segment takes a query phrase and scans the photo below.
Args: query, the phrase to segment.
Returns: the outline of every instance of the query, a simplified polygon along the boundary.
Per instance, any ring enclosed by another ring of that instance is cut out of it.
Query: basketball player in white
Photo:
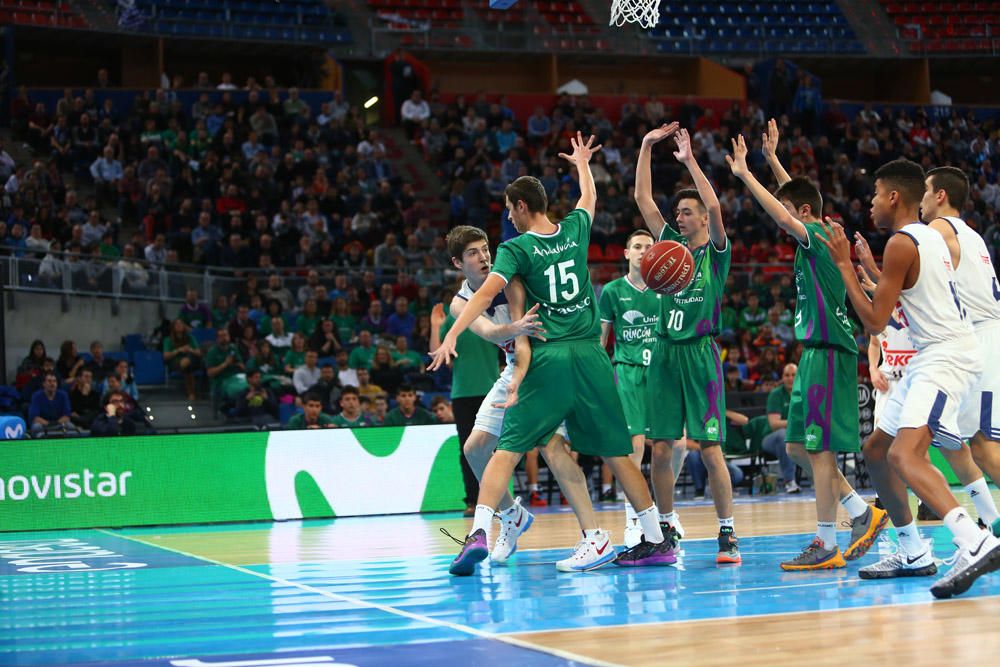
[[[897,306],[885,330],[876,336],[872,336],[868,352],[871,380],[875,389],[874,427],[878,427],[886,404],[905,374],[908,363],[916,352],[900,311]],[[968,446],[963,446],[955,450],[943,448],[939,450],[973,501],[979,515],[979,522],[982,527],[993,526],[994,534],[1000,529],[1000,516],[983,474]],[[871,294],[874,290],[880,271],[875,263],[867,242],[859,233],[855,234],[855,248],[863,273],[859,273],[864,288]],[[876,565],[861,568],[860,575],[864,578],[882,578],[884,572],[894,572],[893,567],[886,570]],[[963,411],[975,393],[975,389],[963,405]],[[986,364],[980,383],[988,376]],[[959,282],[959,292],[965,306],[966,302]],[[962,427],[960,411],[960,432],[964,434]],[[988,448],[986,443],[981,443],[984,450]],[[926,216],[926,210],[923,206],[922,214]],[[980,347],[985,351],[980,337]],[[978,409],[973,416],[979,417]],[[883,362],[879,366],[880,354]]]
[[[474,427],[463,447],[464,454],[476,476],[480,479],[500,437],[506,407],[510,405],[530,362],[531,350],[529,345],[515,343],[515,337],[525,335],[543,336],[537,325],[536,307],[524,316],[524,289],[519,280],[512,280],[496,298],[490,308],[469,326],[473,333],[496,344],[506,354],[506,367],[486,397],[477,413]],[[458,226],[449,231],[447,243],[454,267],[462,271],[465,279],[449,307],[453,317],[459,317],[468,301],[489,275],[491,260],[488,238],[483,230],[468,226]],[[564,495],[576,514],[582,531],[593,537],[608,536],[599,529],[583,472],[571,456],[565,444],[566,428],[561,426],[541,451]],[[517,540],[532,524],[534,517],[506,492],[498,505],[501,528],[490,555],[492,563],[505,563],[517,548]],[[585,571],[615,560],[614,548],[599,554],[593,544],[597,540],[581,540],[571,557],[557,562],[557,569],[564,571]],[[520,318],[512,322],[514,315]]]
[[[822,238],[844,278],[852,305],[869,333],[882,332],[897,304],[917,350],[897,391],[890,398],[879,425],[865,444],[864,454],[875,487],[897,529],[901,544],[888,576],[927,575],[936,570],[930,547],[919,538],[906,496],[906,484],[943,519],[958,547],[950,570],[930,588],[936,598],[948,598],[967,591],[978,577],[1000,568],[1000,539],[980,529],[951,493],[941,474],[926,458],[931,442],[954,450],[962,446],[958,425],[959,406],[982,374],[981,354],[971,323],[967,320],[954,280],[953,258],[942,235],[919,222],[919,206],[925,190],[923,168],[902,158],[886,164],[875,173],[875,189],[871,210],[875,224],[881,229],[895,232],[885,249],[882,273],[871,301],[856,278],[850,255],[850,245],[841,226],[828,220],[828,240]]]

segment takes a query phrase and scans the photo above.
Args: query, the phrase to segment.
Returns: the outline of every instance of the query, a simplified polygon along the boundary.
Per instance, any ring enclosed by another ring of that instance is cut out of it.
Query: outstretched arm
[[[595,212],[597,195],[596,187],[590,167],[590,159],[601,149],[601,145],[591,146],[596,139],[592,134],[585,143],[579,131],[576,137],[571,139],[573,150],[572,154],[559,153],[559,157],[565,159],[576,166],[578,173],[581,196],[577,203],[576,207],[588,211],[592,223]]]
[[[673,154],[681,163],[685,165],[692,177],[695,186],[707,210],[709,219],[709,236],[716,249],[721,250],[726,248],[728,241],[722,217],[721,206],[713,186],[708,180],[694,156],[689,135],[686,129],[680,129],[675,138],[678,150]]]
[[[644,136],[638,157],[635,180],[634,198],[646,225],[655,238],[659,238],[666,223],[652,196],[651,171],[651,154],[652,146],[675,133],[680,124],[675,123],[665,124],[651,131]]]
[[[776,152],[780,140],[779,133],[776,121],[773,118],[769,120],[767,130],[763,135],[762,139],[763,143],[763,152],[766,160],[779,186],[783,185],[792,179],[781,164],[777,157]]]
[[[803,244],[808,243],[808,233],[804,224],[793,216],[788,211],[755,177],[746,164],[747,149],[744,138],[741,134],[737,139],[733,139],[733,155],[725,157],[734,175],[742,181],[755,199],[772,219],[784,230]]]
[[[501,404],[494,404],[494,407],[505,409],[517,404],[519,387],[525,376],[530,365],[532,353],[530,342],[526,336],[518,336],[515,340],[515,348],[514,369],[511,379],[508,384],[506,400]],[[508,305],[511,318],[520,318],[524,314],[525,296],[523,285],[518,278],[514,278],[507,286],[505,290],[508,301]],[[531,311],[537,310],[537,304]]]
[[[432,360],[428,368],[429,372],[436,370],[458,355],[455,348],[458,336],[469,328],[470,324],[488,308],[496,296],[504,288],[506,280],[496,274],[490,274],[482,286],[477,290],[466,304],[461,314],[446,335],[440,346],[430,355]]]
[[[885,330],[901,292],[908,272],[918,257],[916,248],[911,239],[899,234],[892,236],[885,249],[882,276],[870,301],[855,275],[850,256],[850,245],[842,226],[827,218],[822,224],[827,236],[816,235],[817,240],[829,249],[832,258],[842,274],[850,301],[868,333],[875,334]]]
[[[529,335],[543,340],[541,325],[537,315],[538,303],[528,313],[507,324],[495,324],[481,314],[469,325],[469,329],[479,337],[497,345],[502,345],[513,338],[523,335]],[[450,314],[457,319],[466,307],[467,301],[456,296],[450,304]],[[513,307],[510,312],[513,318]]]

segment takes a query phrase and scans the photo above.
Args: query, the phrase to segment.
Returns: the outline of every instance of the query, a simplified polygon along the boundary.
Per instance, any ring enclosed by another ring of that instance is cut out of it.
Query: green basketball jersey
[[[720,332],[721,301],[731,263],[731,244],[727,241],[725,249],[719,251],[710,240],[699,248],[690,248],[695,264],[695,276],[685,289],[675,295],[663,294],[660,300],[661,308],[656,331],[657,335],[672,341],[688,341],[707,336],[718,336]],[[659,241],[672,240],[688,245],[687,239],[666,224],[661,233]]]
[[[470,397],[486,396],[492,388],[499,376],[499,351],[496,345],[479,337],[470,330],[466,330],[457,338],[456,349],[458,356],[453,363],[451,399]],[[439,330],[442,340],[456,320],[449,314]]]
[[[660,305],[660,295],[645,287],[641,291],[628,278],[624,276],[605,284],[599,302],[601,321],[612,323],[615,333],[614,360],[616,364],[627,364],[648,367],[655,341],[655,327],[658,320]]]
[[[556,231],[549,236],[528,232],[500,244],[492,271],[508,281],[519,275],[525,287],[527,309],[540,304],[538,312],[548,342],[583,340],[600,340],[600,326],[597,303],[587,265],[587,253],[590,240],[590,215],[584,209],[576,209],[567,215],[559,224]],[[532,345],[545,344],[537,339],[531,339]]]
[[[807,244],[799,244],[795,254],[794,266],[797,294],[795,320],[795,337],[807,346],[832,346],[857,354],[857,345],[853,339],[851,323],[847,316],[846,299],[846,288],[840,272],[830,256],[829,251],[817,238],[822,232],[821,223],[803,223],[808,234]]]

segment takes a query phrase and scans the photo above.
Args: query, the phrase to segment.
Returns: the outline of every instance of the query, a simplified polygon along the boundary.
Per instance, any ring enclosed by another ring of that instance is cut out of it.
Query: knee
[[[467,457],[474,457],[481,451],[484,443],[479,439],[473,436],[469,436],[463,445],[463,454]]]
[[[881,464],[887,462],[889,455],[890,447],[879,441],[874,437],[869,437],[865,442],[862,448],[863,458],[870,464]]]
[[[665,465],[669,466],[671,463],[672,452],[676,444],[672,445],[666,441],[654,441],[651,448],[652,454],[652,461],[654,466]]]
[[[892,468],[896,470],[901,470],[907,458],[906,452],[900,447],[893,446],[888,449],[885,459]]]

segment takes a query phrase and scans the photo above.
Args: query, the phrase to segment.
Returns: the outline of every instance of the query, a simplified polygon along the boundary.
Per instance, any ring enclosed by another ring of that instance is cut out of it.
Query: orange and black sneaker
[[[799,571],[832,569],[846,567],[846,562],[837,545],[832,549],[826,549],[820,538],[816,537],[813,542],[804,549],[801,554],[793,559],[779,564],[782,569],[788,571]]]
[[[844,559],[848,561],[856,560],[864,556],[887,525],[889,520],[887,512],[876,507],[870,506],[862,516],[852,520],[849,524],[851,528],[851,538],[850,545],[843,554]]]
[[[732,527],[725,526],[720,528],[718,539],[719,550],[717,556],[717,563],[724,564],[740,564],[742,561],[737,538]]]

